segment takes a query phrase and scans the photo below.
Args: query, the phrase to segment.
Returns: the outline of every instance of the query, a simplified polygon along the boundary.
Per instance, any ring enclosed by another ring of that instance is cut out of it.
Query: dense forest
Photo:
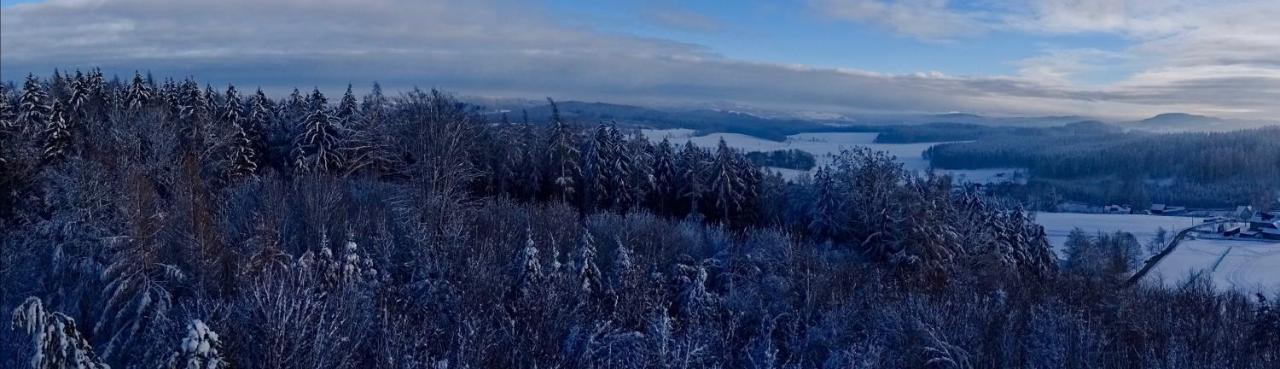
[[[925,154],[935,168],[968,169],[999,167],[1027,168],[1032,178],[1025,188],[1017,190],[1043,194],[1053,192],[1067,199],[1100,204],[1129,204],[1141,207],[1153,202],[1198,207],[1227,207],[1250,204],[1265,208],[1273,205],[1280,194],[1280,126],[1221,133],[1194,133],[1156,134],[1137,132],[1121,132],[1103,127],[1079,124],[1056,129],[1044,129],[1020,133],[986,136],[974,142],[943,144],[930,148]]]
[[[385,97],[377,86],[359,99],[349,90],[334,103],[317,90],[281,98],[141,75],[109,80],[96,70],[8,84],[0,96],[0,308],[13,317],[0,334],[0,368],[569,368],[1273,368],[1280,364],[1280,306],[1272,296],[1217,292],[1202,280],[1189,280],[1180,288],[1122,284],[1136,261],[1125,235],[1075,236],[1064,263],[1054,254],[1030,212],[937,177],[912,175],[885,154],[866,150],[845,151],[811,178],[792,183],[764,173],[742,154],[722,144],[714,150],[629,136],[609,124],[567,120],[554,110],[544,122],[495,122],[442,92],[416,90]]]
[[[761,152],[755,151],[746,153],[746,158],[757,166],[773,167],[800,170],[807,171],[813,169],[816,165],[816,158],[811,154],[802,150],[792,149],[786,150],[778,150],[767,152]]]

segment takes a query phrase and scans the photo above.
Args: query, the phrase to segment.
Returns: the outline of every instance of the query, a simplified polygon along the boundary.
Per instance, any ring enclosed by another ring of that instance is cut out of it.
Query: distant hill
[[[1272,121],[1227,119],[1201,115],[1174,112],[1176,113],[1165,113],[1141,120],[1121,125],[1130,128],[1155,132],[1168,132],[1227,131],[1260,127],[1263,126],[1280,124],[1280,122]]]

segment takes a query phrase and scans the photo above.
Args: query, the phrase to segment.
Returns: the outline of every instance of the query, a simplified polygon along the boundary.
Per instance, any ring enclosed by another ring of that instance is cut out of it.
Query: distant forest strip
[[[704,135],[716,133],[736,133],[779,142],[785,141],[787,136],[802,133],[835,132],[856,132],[879,133],[876,143],[907,143],[969,141],[992,135],[1005,134],[1033,134],[1043,129],[1034,127],[1015,127],[956,122],[949,122],[947,117],[937,117],[938,121],[915,123],[897,123],[886,120],[867,122],[860,122],[840,120],[818,120],[775,118],[768,118],[744,113],[714,110],[667,111],[633,106],[602,103],[570,102],[557,102],[556,112],[567,121],[580,124],[615,123],[622,127],[664,129],[684,128],[694,130],[696,135]],[[488,119],[499,122],[534,123],[546,122],[553,114],[548,104],[515,111],[490,112],[485,115]],[[1090,122],[1082,122],[1088,124],[1101,124]]]
[[[1265,204],[1274,199],[1280,187],[1280,126],[1224,133],[1193,133],[1157,134],[1103,130],[1049,130],[1033,135],[1005,135],[989,136],[974,142],[944,144],[932,147],[925,154],[935,168],[966,169],[1012,167],[1027,168],[1033,179],[1042,181],[1044,185],[1084,195],[1084,199],[1097,201],[1147,197],[1160,201],[1195,206],[1227,206],[1261,202]]]
[[[807,171],[816,167],[816,159],[813,154],[801,150],[793,149],[786,150],[778,150],[767,152],[750,152],[746,153],[746,158],[756,165],[764,167],[774,167]]]

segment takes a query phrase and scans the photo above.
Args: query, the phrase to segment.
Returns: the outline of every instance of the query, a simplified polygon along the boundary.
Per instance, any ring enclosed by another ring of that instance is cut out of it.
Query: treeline
[[[1034,135],[1004,135],[985,138],[975,142],[937,145],[924,153],[934,167],[952,169],[970,169],[1000,167],[1026,167],[1033,178],[1031,186],[1041,186],[1072,195],[1068,199],[1100,203],[1130,199],[1135,204],[1155,202],[1190,206],[1217,207],[1251,204],[1270,207],[1280,190],[1280,127],[1263,128],[1223,133],[1152,134],[1132,132],[1049,131]]]
[[[716,133],[737,133],[774,141],[782,142],[787,140],[787,136],[807,132],[873,132],[875,128],[867,126],[839,126],[817,121],[797,119],[767,118],[745,113],[708,109],[676,111],[666,111],[626,105],[569,101],[561,103],[522,108],[517,112],[491,112],[485,115],[495,121],[529,121],[540,123],[550,121],[553,115],[558,115],[568,120],[595,122],[600,121],[616,121],[628,128],[643,128],[672,129],[676,128],[693,129],[698,136]]]
[[[157,82],[137,74],[130,82],[108,81],[96,72],[27,81],[1,98],[4,212],[0,216],[0,309],[12,313],[11,326],[0,330],[0,367],[77,368],[349,368],[994,367],[1130,368],[1152,366],[1270,368],[1280,359],[1280,305],[1262,298],[1215,292],[1202,282],[1172,291],[1155,287],[1119,288],[1127,270],[1084,268],[1093,252],[1061,268],[1031,214],[952,186],[943,178],[913,176],[886,155],[865,150],[845,152],[811,179],[789,184],[769,175],[723,144],[715,152],[628,137],[609,125],[582,126],[556,118],[544,124],[488,122],[472,108],[438,92],[413,91],[394,97],[346,94],[333,105],[319,91],[274,100],[259,92],[243,99],[234,88],[219,92],[190,80]]]
[[[811,154],[801,150],[789,149],[787,150],[778,150],[767,152],[761,152],[755,151],[746,153],[746,158],[757,166],[766,167],[774,167],[807,171],[816,167],[816,158]]]

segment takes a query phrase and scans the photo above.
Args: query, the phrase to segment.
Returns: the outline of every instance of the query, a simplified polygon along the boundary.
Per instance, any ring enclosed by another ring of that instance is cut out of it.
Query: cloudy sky
[[[653,105],[732,104],[781,111],[836,113],[885,112],[970,112],[994,115],[1084,115],[1118,120],[1174,111],[1229,117],[1275,119],[1280,111],[1280,0],[797,0],[680,1],[566,0],[236,0],[202,1],[146,0],[2,0],[0,11],[0,79],[15,80],[26,74],[99,66],[110,73],[131,74],[136,68],[164,76],[191,76],[216,84],[232,83],[281,91],[294,86],[330,89],[379,81],[389,88],[436,87],[466,95],[587,100]]]

